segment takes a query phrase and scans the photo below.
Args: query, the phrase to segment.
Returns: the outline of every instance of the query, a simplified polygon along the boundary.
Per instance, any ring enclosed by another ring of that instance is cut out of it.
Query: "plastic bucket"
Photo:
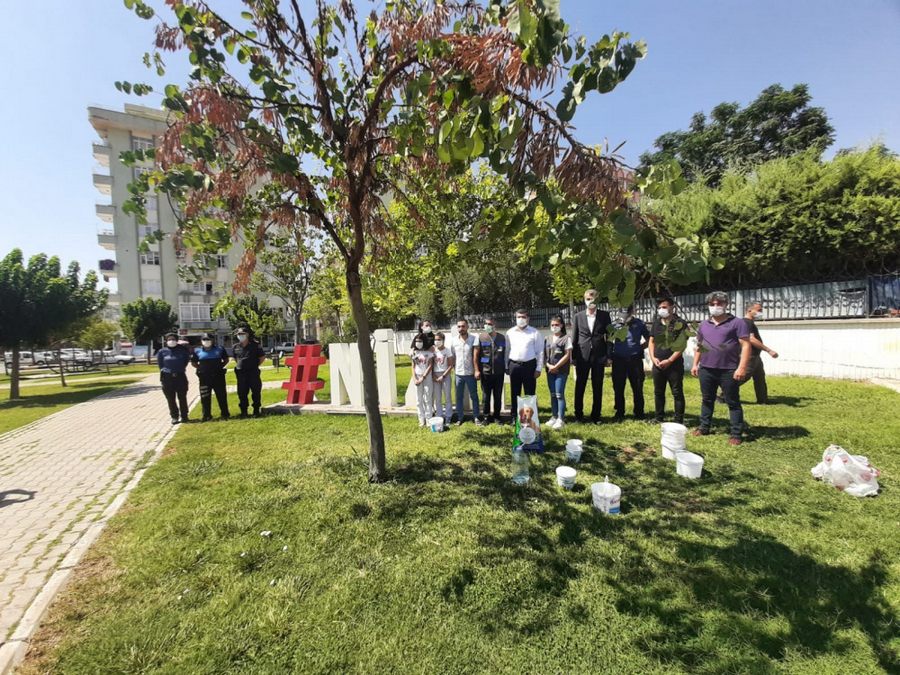
[[[583,441],[579,439],[569,439],[566,443],[566,448],[569,449],[569,448],[576,449],[580,451],[583,449]]]
[[[701,477],[704,461],[703,457],[691,452],[679,452],[676,457],[676,471],[678,475],[688,478],[695,479]]]
[[[432,432],[442,432],[444,429],[444,419],[441,417],[433,417],[428,420],[428,425]]]
[[[582,455],[582,450],[581,446],[571,446],[567,444],[566,449],[566,459],[573,463],[578,463]]]
[[[667,422],[661,424],[661,444],[663,457],[667,459],[675,459],[675,454],[686,450],[685,440],[687,429],[683,424]]]
[[[612,515],[620,514],[621,496],[621,488],[613,483],[605,482],[598,482],[591,485],[593,505],[597,510],[605,514]]]
[[[557,484],[566,489],[573,489],[575,482],[575,478],[577,473],[575,469],[567,466],[560,466],[556,468]]]

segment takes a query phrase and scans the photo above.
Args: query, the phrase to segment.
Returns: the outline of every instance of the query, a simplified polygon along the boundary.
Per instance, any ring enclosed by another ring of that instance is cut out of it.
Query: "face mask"
[[[438,348],[442,348],[444,344],[444,340],[436,340],[435,343]]]
[[[249,341],[249,337],[246,335],[242,335],[238,336],[239,341],[241,344],[245,344]]]
[[[710,315],[715,317],[722,316],[725,312],[725,308],[721,306],[715,305],[709,305],[708,308]]]
[[[663,318],[667,318],[668,317],[670,313],[668,309],[664,308],[659,308],[657,311],[659,317]]]
[[[432,332],[432,328],[430,325],[426,325],[422,327],[422,332],[426,334],[430,334]]]
[[[587,300],[585,304],[589,310],[595,310],[597,306],[595,301],[591,300]]]
[[[755,313],[755,319],[762,319],[764,316],[764,312],[760,311],[760,312]]]
[[[202,346],[207,348],[212,346],[212,341],[210,340],[202,340],[201,342]]]
[[[493,324],[485,324],[484,327],[485,332],[490,333],[494,332],[494,328]]]
[[[177,341],[175,340],[167,340],[166,343],[167,347],[172,348],[173,348],[177,345]]]
[[[526,318],[517,318],[516,321],[518,327],[523,328],[527,326],[528,324],[528,319]]]
[[[416,341],[415,344],[416,349],[422,349],[424,345],[425,344],[421,341]]]
[[[561,331],[561,326],[551,326],[551,332],[554,334],[559,334]]]

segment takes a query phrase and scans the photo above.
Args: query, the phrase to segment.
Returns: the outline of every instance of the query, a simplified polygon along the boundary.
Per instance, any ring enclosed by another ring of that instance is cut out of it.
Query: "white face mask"
[[[528,323],[528,319],[526,318],[521,317],[517,317],[516,322],[517,326],[521,328],[527,327]]]
[[[668,309],[664,308],[658,308],[657,312],[659,317],[664,318],[668,318],[668,317],[670,313]]]
[[[241,344],[245,344],[249,341],[249,337],[246,335],[239,335],[238,337],[239,341]]]
[[[436,339],[435,344],[438,348],[442,348],[444,344],[444,340],[437,340]]]
[[[177,341],[175,340],[167,340],[166,343],[167,347],[172,348],[173,348],[177,345]]]
[[[424,345],[425,344],[421,341],[416,341],[415,344],[415,348],[418,349],[422,349]]]
[[[422,332],[426,334],[430,334],[432,332],[432,328],[430,325],[426,325],[422,327]]]
[[[760,311],[761,312],[756,312],[754,316],[755,319],[760,319],[764,318],[764,312]]]
[[[714,317],[722,316],[725,312],[725,308],[721,306],[715,305],[709,305],[708,308],[709,314]]]
[[[587,300],[585,301],[586,307],[590,310],[595,310],[597,306],[595,301],[593,300]]]
[[[201,343],[203,347],[207,348],[212,346],[212,341],[210,340],[201,340]]]
[[[485,332],[490,333],[494,332],[494,326],[491,324],[485,324],[484,327]]]
[[[554,334],[559,334],[561,331],[561,326],[551,326],[551,332]]]

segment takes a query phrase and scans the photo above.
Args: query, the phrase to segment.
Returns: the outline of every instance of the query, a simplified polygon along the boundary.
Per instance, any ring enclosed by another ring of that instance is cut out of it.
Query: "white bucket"
[[[676,459],[675,454],[686,451],[685,439],[687,428],[681,424],[668,422],[661,424],[661,435],[662,457],[672,460]]]
[[[583,441],[579,439],[569,439],[566,443],[566,449],[571,448],[576,449],[580,451],[583,447]]]
[[[574,446],[566,445],[566,457],[570,462],[575,463],[579,463],[583,451],[581,446]]]
[[[560,466],[556,468],[557,484],[566,489],[573,489],[575,482],[575,478],[577,473],[575,469],[567,466]]]
[[[679,452],[676,457],[676,471],[678,475],[688,478],[695,479],[701,477],[704,461],[703,457],[691,452]]]
[[[608,483],[608,477],[601,483],[595,483],[591,486],[593,505],[597,510],[605,514],[612,515],[616,515],[620,514],[621,497],[621,488],[613,483]]]
[[[428,425],[432,432],[442,432],[444,429],[444,419],[441,417],[433,417],[428,420]]]

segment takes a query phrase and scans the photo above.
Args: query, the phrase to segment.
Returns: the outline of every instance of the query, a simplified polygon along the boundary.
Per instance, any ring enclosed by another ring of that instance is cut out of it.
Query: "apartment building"
[[[119,306],[143,297],[162,298],[172,306],[179,318],[179,328],[182,335],[193,338],[206,331],[218,333],[221,343],[228,343],[229,328],[226,322],[211,318],[211,309],[223,294],[229,293],[241,252],[234,246],[228,253],[217,256],[216,262],[198,282],[179,279],[178,266],[190,261],[190,252],[176,245],[173,236],[177,229],[175,215],[165,195],[147,197],[147,225],[139,225],[133,216],[124,212],[122,206],[129,197],[128,185],[145,167],[127,167],[118,158],[123,151],[153,148],[167,128],[165,111],[125,103],[124,112],[95,106],[88,108],[89,120],[101,140],[93,145],[93,155],[100,167],[93,175],[93,183],[102,196],[96,206],[96,214],[103,223],[98,230],[98,243],[112,253],[109,258],[99,261],[99,271],[107,280],[115,279],[118,291],[110,295],[111,312],[116,313]],[[161,242],[149,244],[149,251],[141,252],[140,245],[147,235],[157,230],[165,234]],[[276,299],[268,299],[273,307],[281,304]]]

